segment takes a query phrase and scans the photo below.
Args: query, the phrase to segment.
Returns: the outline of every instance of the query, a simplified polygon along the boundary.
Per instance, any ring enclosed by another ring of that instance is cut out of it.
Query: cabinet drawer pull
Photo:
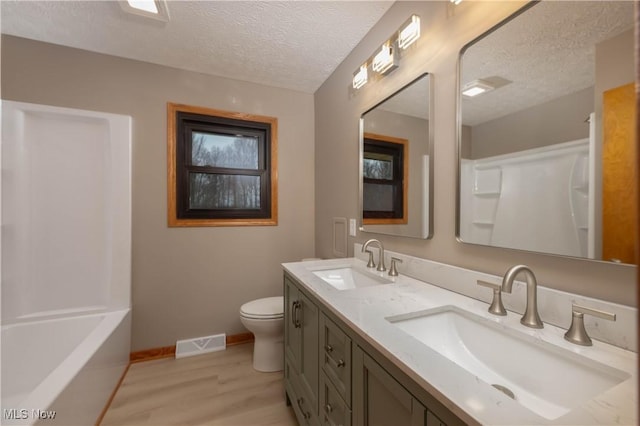
[[[327,413],[331,413],[333,410],[333,408],[328,402],[325,406],[325,410]]]
[[[342,358],[337,361],[336,361],[330,356],[326,356],[326,358],[329,362],[335,366],[335,368],[340,368],[345,366],[346,364],[344,360]]]
[[[303,397],[301,397],[297,399],[297,403],[299,408],[300,409],[305,420],[306,420],[310,419],[311,415],[309,412],[304,411],[304,406],[303,408],[304,401]]]
[[[325,351],[328,353],[334,352],[333,351],[333,347],[330,345],[328,344],[324,346]]]

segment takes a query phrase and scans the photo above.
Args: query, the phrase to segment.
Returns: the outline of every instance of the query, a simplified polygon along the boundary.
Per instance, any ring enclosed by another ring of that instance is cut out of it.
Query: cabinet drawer
[[[320,345],[322,369],[332,382],[339,394],[347,404],[347,406],[351,407],[351,371],[352,367],[351,354],[351,339],[332,321],[324,315],[321,316],[321,332]]]
[[[351,411],[340,395],[337,389],[327,377],[326,374],[322,373],[320,379],[320,421],[323,426],[351,426]]]
[[[301,384],[299,375],[288,360],[285,361],[285,389],[294,412],[300,426],[318,426],[318,419],[313,410],[312,404],[309,398],[305,397],[305,393]]]

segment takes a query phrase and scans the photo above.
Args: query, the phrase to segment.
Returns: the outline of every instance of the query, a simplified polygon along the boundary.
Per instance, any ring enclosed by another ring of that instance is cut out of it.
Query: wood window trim
[[[274,226],[278,224],[278,210],[277,137],[278,133],[277,118],[252,114],[240,113],[168,102],[167,107],[167,188],[168,192],[167,213],[169,227],[208,227],[231,226]],[[177,189],[176,185],[177,175],[176,156],[177,148],[176,132],[177,128],[176,117],[177,112],[182,112],[214,116],[218,117],[250,121],[270,124],[270,171],[271,213],[269,218],[242,218],[214,219],[210,218],[186,219],[177,217]]]
[[[409,162],[408,151],[408,140],[406,139],[390,136],[364,132],[363,137],[365,139],[372,139],[402,145],[403,147],[403,216],[400,218],[363,218],[363,225],[374,225],[404,224],[408,224],[408,166]]]

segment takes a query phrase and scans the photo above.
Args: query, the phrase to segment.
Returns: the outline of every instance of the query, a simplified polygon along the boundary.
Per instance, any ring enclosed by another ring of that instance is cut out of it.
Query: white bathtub
[[[130,313],[127,309],[110,312],[3,325],[1,338],[2,424],[11,425],[15,424],[78,425],[94,425],[128,364],[130,348]],[[55,414],[55,418],[43,420]]]

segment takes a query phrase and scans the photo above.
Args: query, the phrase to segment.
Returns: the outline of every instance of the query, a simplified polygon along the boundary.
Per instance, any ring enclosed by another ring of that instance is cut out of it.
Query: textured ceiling
[[[474,125],[593,86],[595,79],[595,44],[633,28],[634,1],[543,1],[470,47],[463,56],[461,85],[476,79],[497,80],[505,79],[511,82],[491,92],[469,99],[462,99],[462,116],[464,125]]]
[[[165,23],[124,13],[116,1],[17,1],[1,0],[1,33],[107,54],[209,74],[312,93],[323,83],[394,2],[391,1],[168,1],[170,21]]]

